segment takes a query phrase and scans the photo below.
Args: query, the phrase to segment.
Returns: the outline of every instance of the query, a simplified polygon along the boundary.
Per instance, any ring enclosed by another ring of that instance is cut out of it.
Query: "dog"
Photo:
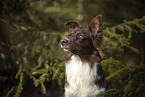
[[[103,55],[101,50],[102,38],[102,15],[97,15],[90,23],[87,27],[86,29],[81,28],[81,25],[78,23],[73,21],[69,21],[64,24],[69,26],[69,33],[67,37],[61,40],[60,39],[61,48],[63,48],[63,50],[67,52],[65,62],[65,97],[94,97],[101,92],[104,92],[107,86],[105,79],[105,75],[102,67],[100,63]]]

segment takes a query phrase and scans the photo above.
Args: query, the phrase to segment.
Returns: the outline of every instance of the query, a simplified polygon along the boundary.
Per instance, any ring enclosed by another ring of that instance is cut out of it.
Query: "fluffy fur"
[[[92,69],[90,67],[88,63],[86,62],[82,62],[79,56],[75,55],[73,55],[72,57],[71,55],[71,60],[66,63],[66,68],[67,80],[69,84],[69,86],[65,88],[66,92],[66,97],[93,97],[100,92],[106,90],[102,88],[100,90],[99,88],[96,84],[95,86],[94,80],[95,82],[97,75],[98,77],[97,72],[97,62]]]

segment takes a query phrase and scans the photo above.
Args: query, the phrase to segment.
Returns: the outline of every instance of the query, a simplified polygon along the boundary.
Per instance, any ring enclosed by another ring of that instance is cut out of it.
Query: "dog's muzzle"
[[[65,51],[69,51],[67,46],[65,45],[68,43],[68,39],[67,38],[63,38],[65,39],[60,40],[61,48],[65,49],[63,50]]]

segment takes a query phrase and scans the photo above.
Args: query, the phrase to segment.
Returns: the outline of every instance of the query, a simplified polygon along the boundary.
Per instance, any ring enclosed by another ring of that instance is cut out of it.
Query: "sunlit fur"
[[[79,56],[75,55],[71,56],[71,57],[70,61],[67,61],[66,66],[66,71],[67,81],[69,84],[69,86],[65,88],[65,93],[66,97],[96,97],[94,96],[100,92],[106,90],[103,88],[102,87],[99,91],[99,87],[95,85],[94,80],[95,82],[96,77],[98,77],[97,72],[97,67],[96,69],[97,65],[96,67],[97,63],[93,68],[90,68],[89,64],[86,62],[82,62]]]

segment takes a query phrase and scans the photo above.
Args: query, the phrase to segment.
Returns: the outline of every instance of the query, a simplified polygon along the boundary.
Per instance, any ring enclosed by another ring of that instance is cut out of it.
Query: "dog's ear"
[[[78,23],[73,21],[69,21],[64,24],[69,26],[69,30],[71,33],[74,29],[78,28],[81,28],[81,25]]]
[[[102,36],[102,15],[97,15],[90,23],[88,27],[88,29],[90,32],[91,40],[92,38],[94,48],[98,51],[101,57],[103,57],[103,55],[101,51]]]

